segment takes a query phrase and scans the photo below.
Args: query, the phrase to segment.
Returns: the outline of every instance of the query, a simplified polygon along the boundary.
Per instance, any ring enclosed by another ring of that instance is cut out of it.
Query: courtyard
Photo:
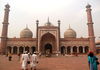
[[[85,55],[80,55],[78,56],[65,56],[51,57],[39,57],[39,62],[37,68],[37,70],[89,70],[87,59],[87,56]],[[21,70],[21,65],[19,59],[18,61],[18,56],[17,55],[13,55],[12,61],[8,61],[8,58],[4,55],[0,55],[0,70]],[[98,70],[100,70],[100,65],[98,65]],[[99,59],[100,62],[100,56],[99,55],[97,56]]]

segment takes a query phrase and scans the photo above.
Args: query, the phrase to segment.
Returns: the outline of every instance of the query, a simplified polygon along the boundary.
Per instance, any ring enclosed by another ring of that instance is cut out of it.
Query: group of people
[[[21,55],[21,60],[20,58],[21,62],[20,60],[21,64],[21,69],[24,70],[28,70],[30,67],[30,70],[36,70],[36,66],[38,62],[38,58],[36,54],[36,53],[31,54],[26,51]]]
[[[38,55],[37,57],[36,53],[31,54],[26,51],[22,54],[18,54],[21,64],[21,69],[24,70],[28,70],[28,69],[31,70],[36,70],[36,67],[38,63]],[[89,70],[98,70],[98,65],[100,64],[97,57],[96,57],[92,51],[90,53],[89,51],[88,58]],[[9,52],[8,57],[8,58],[10,62],[12,57],[10,53]],[[41,55],[40,53],[39,57]],[[30,68],[31,69],[29,69],[29,68]]]

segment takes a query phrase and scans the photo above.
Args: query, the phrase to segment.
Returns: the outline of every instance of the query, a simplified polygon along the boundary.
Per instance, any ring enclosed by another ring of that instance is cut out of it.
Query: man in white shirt
[[[32,54],[31,59],[31,65],[30,63],[31,70],[36,70],[36,66],[38,62],[38,58],[36,54],[34,54],[36,53]]]
[[[24,54],[22,54],[21,58],[22,70],[27,70],[28,69],[27,65],[29,65],[27,63],[29,59],[27,52],[26,50]]]

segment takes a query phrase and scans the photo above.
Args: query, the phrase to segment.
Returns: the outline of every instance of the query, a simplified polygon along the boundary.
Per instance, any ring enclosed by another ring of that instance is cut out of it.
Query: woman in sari
[[[90,70],[98,70],[97,63],[98,58],[95,56],[94,56],[93,52],[89,52],[88,57],[88,61]]]

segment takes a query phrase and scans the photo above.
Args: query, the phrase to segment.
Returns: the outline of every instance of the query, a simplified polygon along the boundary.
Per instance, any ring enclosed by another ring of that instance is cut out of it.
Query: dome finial
[[[26,28],[28,28],[28,25],[26,23]]]
[[[46,21],[45,26],[53,26],[49,20],[49,18],[48,16],[47,23]]]
[[[49,18],[48,16],[48,18],[47,25],[50,26],[51,22],[50,24]]]
[[[49,16],[48,18],[48,24],[49,22]]]
[[[69,29],[71,29],[70,24],[69,25]]]

